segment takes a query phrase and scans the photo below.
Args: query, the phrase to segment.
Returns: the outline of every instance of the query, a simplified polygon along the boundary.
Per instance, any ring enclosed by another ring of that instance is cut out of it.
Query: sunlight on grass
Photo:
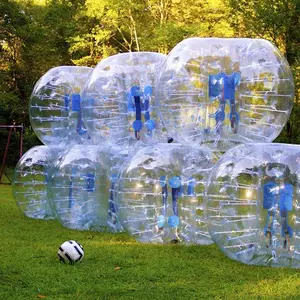
[[[297,270],[289,269],[273,269],[266,267],[247,266],[231,260],[224,256],[215,245],[207,246],[159,245],[137,243],[133,238],[124,233],[116,234],[86,231],[75,231],[64,228],[55,220],[45,221],[26,218],[18,209],[11,195],[11,186],[0,186],[0,203],[1,207],[0,216],[1,236],[0,251],[1,255],[0,270],[0,299],[36,299],[44,296],[49,299],[204,299],[295,298],[299,295],[299,282]],[[57,248],[63,242],[70,239],[78,240],[85,248],[85,256],[82,262],[74,266],[61,264],[57,258]]]

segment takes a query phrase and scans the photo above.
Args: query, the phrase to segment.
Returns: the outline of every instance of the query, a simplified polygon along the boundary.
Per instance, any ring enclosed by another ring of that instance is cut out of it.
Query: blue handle
[[[181,178],[178,176],[173,176],[169,181],[169,183],[172,189],[172,202],[173,214],[176,216],[178,216],[178,199],[180,191],[181,182]]]
[[[70,178],[69,189],[69,203],[68,207],[71,208],[73,208],[75,204],[75,199],[73,197],[73,181],[74,177],[76,174],[75,168],[74,170],[72,167],[72,173]]]
[[[116,173],[115,175],[114,173],[111,177],[110,195],[109,202],[109,209],[111,213],[116,213],[116,204],[114,200],[114,190],[117,177]]]
[[[150,119],[150,97],[152,96],[153,90],[151,86],[146,86],[144,89],[144,110],[145,124],[149,132],[153,131],[154,130],[156,126],[155,121]]]
[[[160,179],[160,184],[162,188],[162,214],[165,218],[167,211],[167,206],[168,190],[166,180],[166,176],[161,176]]]
[[[192,177],[190,177],[188,183],[187,193],[189,196],[193,196],[195,192],[194,191],[195,183],[195,179]]]
[[[231,124],[231,126],[233,133],[237,133],[237,126],[239,122],[239,115],[236,110],[235,99],[235,92],[236,86],[240,85],[241,78],[240,73],[233,72],[230,76],[223,72],[213,75],[209,75],[208,80],[209,91],[208,92],[210,99],[213,100],[218,97],[220,99],[220,103],[219,108],[216,113],[215,116],[217,126],[225,120],[225,112],[226,100],[229,100],[230,104],[230,112],[229,117]]]
[[[64,103],[65,111],[69,111],[69,100],[70,102],[69,96],[67,93],[64,97]]]
[[[92,192],[95,190],[95,174],[91,173],[88,173],[85,175],[86,179],[86,185],[84,189],[85,191]]]
[[[135,109],[136,115],[136,119],[133,123],[132,126],[135,132],[135,135],[136,139],[139,139],[139,133],[141,130],[143,126],[141,119],[141,111],[142,109],[141,104],[140,91],[140,87],[138,86],[133,86],[130,93],[131,95],[134,99]]]

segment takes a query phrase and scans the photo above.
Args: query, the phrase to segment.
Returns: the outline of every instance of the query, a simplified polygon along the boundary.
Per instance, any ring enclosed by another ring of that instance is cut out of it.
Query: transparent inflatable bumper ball
[[[48,184],[48,180],[51,175],[51,171],[54,163],[63,150],[58,148],[50,148],[46,146],[36,146],[27,151],[18,162],[15,168],[12,187],[13,189],[13,194],[18,206],[27,217],[39,219],[45,219],[54,218],[55,215],[52,211],[49,205]]]
[[[187,243],[208,244],[212,243],[207,227],[204,215],[203,200],[204,186],[209,173],[213,165],[217,160],[216,154],[206,149],[195,149],[175,144],[158,144],[154,146],[149,146],[141,149],[128,158],[122,167],[115,185],[115,193],[119,220],[124,229],[136,237],[138,241],[157,243]]]
[[[90,74],[93,69],[87,67],[61,66],[51,69],[42,76],[36,84],[31,95],[29,106],[29,116],[32,127],[37,136],[45,145],[52,146],[66,146],[72,144],[77,144],[86,143],[90,140],[82,121],[81,102],[81,92]]]
[[[295,145],[279,144],[246,144],[231,149],[222,157],[213,169],[208,182],[207,189],[206,206],[209,231],[214,241],[227,256],[234,259],[247,264],[291,267],[300,268],[299,217],[300,219],[298,200],[300,193],[299,185],[300,173],[299,159],[300,155],[300,147]]]
[[[222,149],[228,148],[237,143],[254,142],[271,142],[278,136],[288,119],[293,105],[294,89],[293,77],[288,63],[273,44],[263,39],[249,39],[193,38],[181,41],[168,55],[159,75],[157,87],[157,97],[162,118],[167,129],[174,138],[180,142],[190,142],[197,144],[207,143]]]
[[[93,140],[97,144],[101,144],[105,143],[122,146],[129,146],[138,140],[145,142],[151,141],[159,135],[160,126],[157,121],[156,104],[155,98],[157,73],[166,56],[158,53],[144,52],[132,52],[130,53],[118,54],[107,58],[101,61],[94,70],[83,92],[83,120]]]

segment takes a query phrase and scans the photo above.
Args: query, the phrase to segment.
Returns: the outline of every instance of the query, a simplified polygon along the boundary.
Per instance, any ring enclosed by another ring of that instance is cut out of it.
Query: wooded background
[[[189,37],[239,37],[264,38],[274,43],[286,57],[293,71],[296,88],[295,103],[290,120],[276,141],[290,143],[300,143],[300,117],[299,101],[300,79],[300,0],[285,0],[281,1],[265,0],[120,0],[1,0],[0,7],[0,124],[25,124],[25,150],[39,142],[30,128],[28,113],[28,102],[35,82],[50,68],[62,65],[82,65],[94,67],[103,58],[118,53],[132,51],[155,51],[167,54],[180,41]],[[0,158],[4,147],[6,132],[0,132]],[[13,146],[17,153],[18,134],[14,134]],[[14,153],[10,153],[9,164],[15,163]]]

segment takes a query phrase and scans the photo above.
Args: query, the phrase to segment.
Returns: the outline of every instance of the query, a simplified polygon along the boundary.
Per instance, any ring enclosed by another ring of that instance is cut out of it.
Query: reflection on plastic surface
[[[114,145],[127,146],[138,140],[145,142],[153,140],[160,133],[160,124],[157,124],[157,120],[155,105],[156,79],[158,71],[165,58],[163,54],[147,52],[133,52],[114,55],[102,60],[95,68],[83,92],[83,120],[95,144],[106,143]]]
[[[176,144],[158,144],[154,146],[149,146],[141,149],[127,159],[122,168],[115,186],[115,192],[117,200],[119,220],[124,228],[136,237],[139,241],[157,243],[180,242],[187,243],[208,244],[212,242],[206,226],[203,207],[203,196],[206,179],[213,165],[218,159],[217,154],[206,149],[195,149]]]
[[[209,143],[223,149],[229,148],[234,143],[257,142],[271,142],[278,136],[288,119],[293,105],[294,87],[292,75],[288,64],[277,48],[267,41],[262,39],[230,39],[208,38],[190,38],[179,43],[169,54],[161,70],[157,86],[157,96],[162,118],[167,129],[179,142],[191,142],[196,144]]]
[[[213,239],[227,256],[248,264],[295,267],[300,267],[299,206],[298,200],[300,193],[299,185],[300,171],[300,147],[296,145],[278,144],[246,144],[231,149],[222,157],[213,169],[208,182],[206,200],[206,206],[209,230]]]
[[[87,143],[89,139],[87,132],[83,124],[81,109],[81,92],[90,74],[93,69],[87,67],[62,66],[51,69],[42,76],[36,84],[31,95],[29,106],[29,114],[32,127],[38,137],[45,145],[52,146],[65,146],[71,144],[76,144]]]
[[[13,194],[18,206],[27,217],[39,219],[46,219],[53,218],[54,215],[49,205],[48,194],[48,180],[51,175],[51,168],[55,160],[58,158],[62,151],[62,149],[56,148],[50,148],[46,146],[36,146],[27,151],[22,157],[17,164],[14,171],[13,184],[12,186],[13,190]]]

